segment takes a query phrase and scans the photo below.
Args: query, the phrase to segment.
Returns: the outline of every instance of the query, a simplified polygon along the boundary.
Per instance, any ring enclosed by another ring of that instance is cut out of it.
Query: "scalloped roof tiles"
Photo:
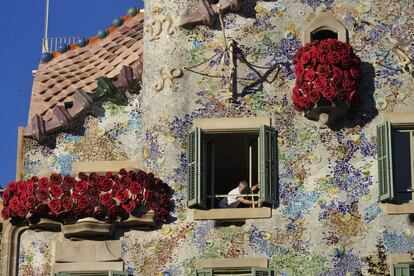
[[[29,115],[29,126],[32,116],[39,115],[46,121],[52,119],[53,115],[52,110],[57,106],[61,105],[63,106],[65,102],[72,101],[76,91],[93,92],[97,87],[97,82],[98,78],[103,77],[113,78],[118,76],[123,66],[130,66],[134,69],[138,67],[142,63],[143,47],[143,33],[144,15],[142,12],[134,16],[124,16],[125,23],[120,27],[116,28],[112,27],[108,29],[109,34],[104,39],[90,38],[88,46],[82,47],[75,45],[71,45],[70,50],[62,54],[58,52],[53,53],[54,58],[47,63],[41,63],[35,75],[33,84]]]

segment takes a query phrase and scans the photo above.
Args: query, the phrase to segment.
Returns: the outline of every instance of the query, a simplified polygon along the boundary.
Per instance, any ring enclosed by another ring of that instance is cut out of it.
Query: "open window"
[[[321,12],[308,24],[304,30],[303,35],[303,42],[307,43],[311,42],[315,40],[321,40],[329,38],[337,39],[338,40],[347,43],[349,39],[347,30],[333,15],[328,12]]]
[[[377,126],[377,143],[378,165],[379,187],[380,193],[379,198],[381,202],[389,202],[399,204],[409,203],[413,200],[414,184],[414,126],[393,126],[389,120]]]
[[[235,189],[243,179],[247,182],[250,189],[248,194],[243,194],[243,198],[259,204],[251,205],[249,209],[260,209],[256,207],[273,207],[277,205],[278,193],[277,142],[277,135],[275,129],[267,125],[261,124],[254,128],[231,128],[231,124],[226,126],[229,128],[217,128],[213,130],[208,127],[196,127],[189,133],[188,142],[188,207],[202,210],[217,209],[226,209],[225,200],[230,198],[229,192]],[[229,121],[234,120],[239,121],[243,119],[225,119]],[[258,189],[252,188],[257,184]]]
[[[399,264],[395,264],[393,267],[394,276],[414,276],[414,264],[404,263],[405,264],[401,263]]]
[[[268,268],[262,268],[256,267],[254,268],[249,269],[243,268],[239,269],[233,268],[235,269],[201,269],[197,270],[196,275],[197,276],[270,276],[274,275],[272,270]]]

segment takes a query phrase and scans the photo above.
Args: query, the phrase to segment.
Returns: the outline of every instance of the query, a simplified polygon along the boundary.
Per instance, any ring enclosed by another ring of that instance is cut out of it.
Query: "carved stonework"
[[[243,0],[221,0],[216,4],[211,4],[209,0],[199,0],[197,7],[194,11],[188,12],[182,17],[181,22],[181,26],[187,28],[199,25],[205,25],[211,27],[218,19],[220,13],[224,14],[226,13],[239,11],[243,3]]]
[[[330,31],[337,34],[337,39],[347,44],[349,40],[347,30],[331,13],[327,12],[321,12],[308,24],[304,30],[303,35],[303,40],[304,44],[312,42],[312,35],[318,32],[323,31]]]
[[[83,219],[79,219],[76,223],[72,224],[66,224],[62,225],[62,231],[65,237],[69,239],[76,240],[81,240],[85,239],[90,240],[99,240],[112,239],[114,236],[114,225],[99,221],[93,218],[85,218]]]

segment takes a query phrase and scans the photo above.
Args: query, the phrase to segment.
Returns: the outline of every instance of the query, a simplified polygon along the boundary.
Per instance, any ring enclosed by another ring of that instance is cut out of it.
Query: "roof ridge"
[[[41,64],[45,64],[53,59],[58,57],[69,51],[85,47],[89,45],[95,44],[104,39],[114,32],[134,17],[139,15],[143,16],[144,9],[140,9],[136,7],[132,7],[127,10],[126,15],[114,19],[111,26],[105,29],[101,29],[97,32],[96,36],[79,38],[76,43],[68,44],[61,44],[58,50],[51,53],[49,52],[44,53],[41,55],[40,62]]]

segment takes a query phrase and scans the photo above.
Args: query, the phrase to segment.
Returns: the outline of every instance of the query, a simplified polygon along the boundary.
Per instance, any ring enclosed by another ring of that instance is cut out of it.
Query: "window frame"
[[[241,258],[223,259],[225,258],[209,259],[200,259],[196,261],[196,271],[195,275],[209,276],[213,274],[215,270],[223,271],[240,270],[251,270],[253,276],[255,272],[268,272],[268,275],[271,276],[273,272],[269,267],[268,259],[264,256],[256,256],[258,257]],[[207,274],[197,274],[201,272]]]
[[[260,132],[268,130],[265,126],[271,127],[271,117],[249,117],[247,118],[211,118],[194,120],[193,125],[194,129],[189,135],[188,148],[187,150],[188,154],[189,172],[188,176],[194,178],[190,171],[190,167],[194,160],[204,160],[206,154],[198,143],[192,139],[199,139],[198,135],[201,135],[201,131],[206,134],[235,133],[241,133],[258,132],[260,137]],[[188,207],[194,209],[194,219],[199,220],[208,220],[212,219],[229,220],[241,220],[253,218],[271,218],[271,208],[267,207],[245,208],[213,208],[206,210],[204,201],[207,197],[205,188],[190,184],[191,180],[189,178],[188,187]],[[275,179],[273,184],[278,188],[278,163],[273,165]],[[276,209],[278,202],[278,191],[274,195],[274,201],[269,201]],[[274,139],[275,145],[271,144],[275,148],[275,152],[269,151],[269,154],[274,154],[277,161],[277,137]],[[260,200],[270,199],[264,196],[265,189],[261,189]],[[199,154],[190,153],[194,147],[198,147]],[[200,174],[202,174],[201,169],[203,169],[198,167],[194,169]],[[197,205],[193,199],[195,196],[200,204]],[[200,184],[205,179],[198,179]],[[278,133],[273,128],[275,136]],[[259,180],[260,178],[260,167],[259,169]],[[192,136],[194,132],[195,137]],[[259,164],[261,159],[259,159]]]
[[[396,112],[392,113],[385,113],[383,117],[384,120],[382,124],[377,125],[377,138],[378,168],[378,180],[380,192],[378,200],[384,204],[386,213],[390,215],[398,215],[414,213],[414,193],[412,193],[412,200],[407,203],[398,204],[392,201],[394,191],[393,190],[395,186],[393,173],[392,170],[392,151],[391,144],[392,140],[391,133],[391,129],[404,130],[409,130],[414,134],[414,112]],[[387,142],[389,148],[387,151],[388,156],[390,180],[393,184],[388,184],[390,189],[391,194],[387,197],[381,196],[384,183],[382,183],[383,173],[383,169],[381,166],[379,158],[381,154],[380,141],[381,133],[379,129],[383,125],[387,125],[389,132],[387,135],[389,136],[388,141],[382,141],[382,143]],[[411,186],[414,187],[414,136],[410,135],[411,173]]]
[[[401,267],[403,265],[410,265],[414,267],[414,255],[407,253],[404,253],[400,254],[391,254],[387,256],[387,262],[389,266],[390,270],[390,276],[397,276],[399,275],[395,274],[395,268],[399,266]]]

